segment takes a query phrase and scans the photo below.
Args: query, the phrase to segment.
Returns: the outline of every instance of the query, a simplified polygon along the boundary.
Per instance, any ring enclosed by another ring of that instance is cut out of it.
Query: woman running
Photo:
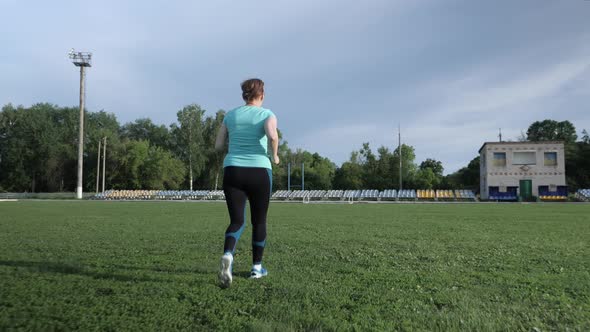
[[[225,144],[225,138],[229,135],[229,148],[224,160],[224,167],[223,188],[229,213],[230,223],[225,233],[224,252],[219,273],[219,282],[222,287],[230,287],[232,280],[233,255],[238,241],[245,227],[246,199],[250,202],[252,233],[252,244],[253,264],[249,278],[260,278],[267,275],[266,269],[262,267],[262,258],[266,240],[266,221],[272,185],[272,169],[271,162],[279,165],[278,146],[277,119],[271,111],[261,107],[264,99],[264,82],[259,79],[248,79],[241,84],[242,92],[242,97],[246,104],[230,111],[226,114],[216,139],[216,150],[221,151]],[[268,147],[269,139],[272,151],[272,158],[268,154]]]

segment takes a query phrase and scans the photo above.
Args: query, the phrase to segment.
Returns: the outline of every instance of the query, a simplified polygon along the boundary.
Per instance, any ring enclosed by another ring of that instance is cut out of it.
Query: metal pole
[[[103,165],[102,186],[102,190],[104,193],[105,189],[105,174],[106,156],[107,138],[108,137],[104,137],[103,154]]]
[[[398,126],[398,141],[399,161],[399,189],[401,192],[402,188],[402,157],[401,138],[401,126]]]
[[[192,119],[189,119],[189,167],[189,174],[190,190],[192,193],[193,189],[193,178],[192,159]]]
[[[304,164],[302,161],[302,180],[301,189],[302,191],[305,190],[304,187],[304,175],[305,177],[304,170]]]
[[[84,91],[85,71],[84,66],[80,66],[80,99],[79,132],[78,160],[78,174],[76,194],[77,199],[82,199],[82,195],[83,189],[82,190],[83,182],[83,150],[84,138],[83,134],[84,130]]]
[[[96,176],[96,192],[98,195],[99,189],[100,169],[101,150],[101,141],[99,138],[98,151],[97,163]]]
[[[290,193],[291,181],[291,164],[289,161],[288,166],[288,190]]]

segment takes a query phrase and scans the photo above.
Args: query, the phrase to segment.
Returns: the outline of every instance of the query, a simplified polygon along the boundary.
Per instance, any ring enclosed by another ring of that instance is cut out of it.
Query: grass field
[[[0,202],[0,330],[253,330],[323,330],[590,330],[590,204],[395,204],[313,205],[275,203],[271,205],[265,261],[270,276],[260,280],[247,280],[250,264],[250,226],[246,229],[237,249],[234,282],[230,289],[220,289],[216,284],[216,275],[227,218],[224,203],[23,201],[19,202]]]

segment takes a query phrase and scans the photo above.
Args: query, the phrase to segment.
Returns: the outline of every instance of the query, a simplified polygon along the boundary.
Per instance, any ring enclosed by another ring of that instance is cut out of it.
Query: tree
[[[554,120],[536,121],[530,125],[527,131],[527,139],[530,141],[551,141],[558,140],[563,141],[567,144],[573,143],[576,141],[577,137],[575,128],[573,124],[567,120],[559,122]]]
[[[442,177],[444,169],[442,163],[442,162],[432,159],[428,158],[420,164],[419,168],[422,170],[428,168],[430,168],[433,172],[433,174],[439,177]]]
[[[192,104],[185,107],[177,113],[179,126],[173,125],[172,130],[175,137],[177,155],[179,155],[181,160],[188,164],[189,180],[189,184],[190,190],[193,190],[193,181],[195,177],[199,177],[203,171],[207,162],[206,158],[206,145],[203,137],[204,131],[202,118],[205,112],[198,104]]]
[[[204,132],[203,136],[204,142],[204,148],[206,152],[207,165],[209,165],[203,173],[200,182],[203,183],[206,188],[214,188],[216,191],[219,187],[220,175],[223,169],[223,161],[227,148],[227,139],[226,142],[226,148],[222,151],[215,151],[215,142],[218,130],[219,130],[223,121],[226,111],[220,110],[216,112],[215,117],[206,117],[204,125]]]
[[[470,189],[476,192],[479,191],[480,171],[480,158],[481,157],[477,156],[469,162],[467,166],[460,169],[457,172],[450,174],[443,179],[444,185],[445,187],[453,189]]]
[[[117,189],[142,189],[146,187],[142,180],[142,176],[146,174],[143,170],[147,161],[150,147],[148,141],[138,141],[132,140],[130,141],[126,141],[124,145],[125,152],[120,159],[121,169],[119,173],[119,178],[117,178],[113,187]]]
[[[416,176],[414,180],[415,189],[432,189],[437,188],[441,181],[441,178],[437,176],[434,172],[432,168],[426,167],[425,168],[421,168],[417,171]]]
[[[148,151],[147,158],[142,168],[142,179],[144,189],[179,189],[185,176],[186,171],[185,166],[181,160],[175,158],[169,151],[157,146],[151,146]]]
[[[334,189],[340,189],[344,190],[351,189],[359,189],[363,188],[362,167],[359,161],[359,152],[353,151],[351,154],[350,160],[342,164],[342,166],[335,171],[334,184]]]
[[[416,171],[415,156],[414,148],[403,143],[401,146],[402,170],[402,177],[403,187],[408,188],[415,186],[414,181],[416,175]],[[399,146],[394,152],[393,164],[393,168],[395,175],[396,184],[393,188],[399,189],[399,157],[400,159]]]
[[[125,124],[121,129],[121,137],[131,140],[144,140],[149,141],[151,145],[160,147],[166,149],[170,148],[171,140],[169,131],[167,127],[163,125],[156,125],[148,118],[135,119],[135,122]]]

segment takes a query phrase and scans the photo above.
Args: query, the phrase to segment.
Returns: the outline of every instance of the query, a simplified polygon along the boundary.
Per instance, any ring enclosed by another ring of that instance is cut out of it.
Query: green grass
[[[401,204],[309,205],[276,203],[271,205],[265,261],[270,276],[260,280],[247,280],[251,260],[249,244],[251,227],[247,228],[238,246],[234,271],[236,275],[231,289],[220,289],[216,284],[216,275],[227,218],[226,206],[220,203],[138,202],[0,202],[0,330],[228,330],[320,330],[324,331],[361,330],[590,330],[590,204]]]

